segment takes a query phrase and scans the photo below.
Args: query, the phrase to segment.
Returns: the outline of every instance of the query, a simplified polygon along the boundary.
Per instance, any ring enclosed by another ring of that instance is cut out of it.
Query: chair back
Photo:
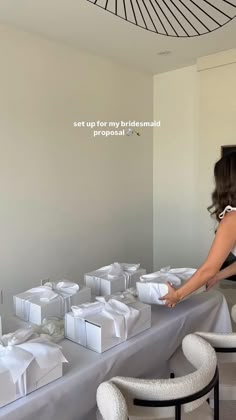
[[[236,322],[236,304],[232,306],[231,311],[231,316],[235,324]]]
[[[216,372],[217,362],[215,352],[211,345],[199,336],[191,334],[184,338],[182,345],[183,351],[185,356],[196,369],[193,373],[180,377],[172,379],[148,380],[134,378],[118,377],[114,377],[110,382],[116,386],[124,397],[127,405],[129,415],[139,418],[148,418],[147,412],[151,418],[167,418],[175,416],[175,407],[142,407],[134,405],[134,400],[156,401],[157,402],[164,401],[170,404],[174,400],[193,395],[198,392],[207,387],[213,379]],[[209,395],[209,393],[204,396],[182,406],[182,412],[190,412],[202,405]]]
[[[122,394],[118,388],[111,382],[105,382],[100,384],[97,391],[97,404],[99,411],[97,415],[97,420],[128,420],[128,412],[126,402]]]

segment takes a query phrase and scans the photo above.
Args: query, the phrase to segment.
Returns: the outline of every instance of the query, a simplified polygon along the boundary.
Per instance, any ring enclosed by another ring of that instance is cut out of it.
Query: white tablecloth
[[[64,369],[64,377],[9,405],[0,409],[0,420],[95,420],[96,389],[101,382],[117,375],[144,377],[162,377],[166,375],[168,370],[168,360],[180,344],[186,334],[197,331],[231,332],[231,323],[227,305],[223,295],[215,291],[209,291],[192,297],[178,305],[173,309],[161,306],[152,307],[152,328],[100,355],[67,340],[62,341],[63,352],[70,363]]]

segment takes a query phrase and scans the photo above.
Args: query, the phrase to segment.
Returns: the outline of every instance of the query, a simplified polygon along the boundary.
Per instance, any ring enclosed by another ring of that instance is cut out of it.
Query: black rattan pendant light
[[[86,0],[95,5],[100,7],[109,12],[129,22],[145,29],[149,31],[168,36],[175,37],[191,37],[198,36],[209,33],[223,26],[236,17],[236,0],[232,0],[228,1],[224,0]]]

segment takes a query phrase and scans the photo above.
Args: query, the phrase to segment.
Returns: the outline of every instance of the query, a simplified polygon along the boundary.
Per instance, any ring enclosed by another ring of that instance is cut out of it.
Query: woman
[[[184,298],[202,286],[206,285],[207,290],[220,280],[236,274],[236,261],[224,269],[219,271],[231,251],[236,257],[236,152],[221,158],[215,165],[214,171],[215,183],[215,189],[212,195],[212,204],[208,209],[216,218],[219,223],[216,234],[207,258],[203,264],[187,282],[177,290],[168,283],[168,293],[160,299],[166,301],[166,306],[173,307]]]

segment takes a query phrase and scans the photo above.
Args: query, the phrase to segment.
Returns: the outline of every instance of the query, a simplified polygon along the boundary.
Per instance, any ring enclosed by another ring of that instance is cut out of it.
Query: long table
[[[145,378],[166,377],[168,373],[168,360],[180,344],[185,335],[197,331],[210,331],[228,333],[232,332],[232,327],[227,304],[223,295],[217,291],[211,291],[192,296],[178,305],[174,309],[161,306],[152,306],[152,327],[143,333],[101,354],[96,353],[67,340],[62,341],[63,352],[69,363],[65,365],[64,376],[60,379],[5,407],[0,409],[0,420],[95,420],[96,392],[98,385],[102,382],[118,375]]]

